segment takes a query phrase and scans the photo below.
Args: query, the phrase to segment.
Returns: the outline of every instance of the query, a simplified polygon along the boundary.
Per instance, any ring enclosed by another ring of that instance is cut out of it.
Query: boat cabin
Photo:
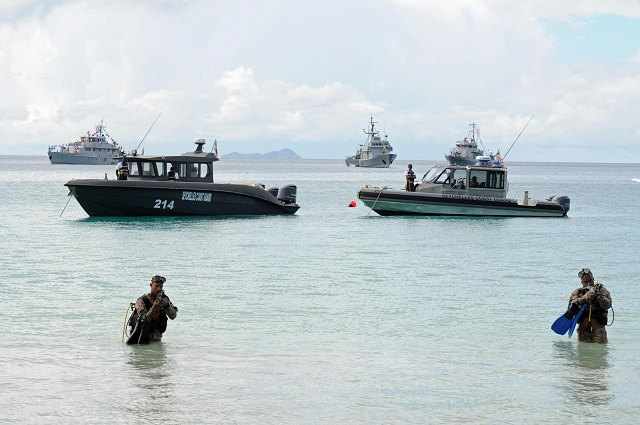
[[[213,153],[208,153],[203,151],[204,139],[196,139],[195,143],[197,146],[195,152],[186,152],[181,155],[171,156],[163,156],[137,155],[135,151],[127,158],[129,171],[128,175],[128,179],[135,180],[156,180],[158,181],[169,180],[169,172],[172,166],[178,174],[178,181],[185,182],[198,182],[213,183],[213,162],[218,161],[218,157]]]
[[[491,164],[489,161],[485,162],[479,161],[476,165],[472,166],[450,165],[439,165],[435,166],[424,175],[421,181],[415,188],[416,192],[438,193],[456,195],[483,196],[505,198],[508,190],[507,173],[507,169],[501,164]]]

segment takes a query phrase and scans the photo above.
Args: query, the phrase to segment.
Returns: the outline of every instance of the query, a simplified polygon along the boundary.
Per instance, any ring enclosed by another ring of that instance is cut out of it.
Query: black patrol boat
[[[267,189],[259,184],[213,183],[213,163],[219,160],[216,154],[202,151],[206,139],[195,139],[196,151],[174,156],[148,156],[133,154],[127,158],[128,166],[128,175],[126,179],[109,180],[106,175],[104,179],[84,179],[70,180],[65,184],[87,214],[94,217],[123,216],[227,216],[250,215],[281,215],[294,214],[299,208],[296,199],[297,186],[293,185]],[[170,168],[174,168],[178,178],[174,178]]]

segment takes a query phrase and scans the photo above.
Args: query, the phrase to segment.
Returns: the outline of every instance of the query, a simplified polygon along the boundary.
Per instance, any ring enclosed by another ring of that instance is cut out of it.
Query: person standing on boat
[[[117,164],[116,171],[116,175],[118,180],[127,180],[127,177],[129,173],[128,162],[127,163],[126,155],[123,154],[121,161]]]
[[[174,167],[172,165],[168,174],[168,180],[178,180],[179,178],[179,174],[176,172]]]
[[[598,282],[594,282],[594,278],[592,273],[589,268],[584,268],[578,272],[578,276],[581,280],[582,287],[576,289],[571,293],[569,303],[570,307],[576,314],[583,305],[587,304],[579,320],[578,335],[579,341],[599,343],[608,343],[606,328],[608,320],[608,309],[612,306],[612,301],[610,292]]]
[[[177,316],[178,308],[173,305],[168,297],[164,294],[163,285],[166,280],[163,276],[156,275],[152,277],[150,285],[150,292],[138,298],[135,304],[137,318],[142,322],[142,327],[140,331],[142,335],[142,340],[147,341],[160,341],[167,328],[168,319],[174,320]]]
[[[415,191],[415,187],[414,183],[416,176],[415,172],[412,169],[412,164],[408,164],[408,168],[405,172],[406,186],[405,185],[406,190],[411,192]]]

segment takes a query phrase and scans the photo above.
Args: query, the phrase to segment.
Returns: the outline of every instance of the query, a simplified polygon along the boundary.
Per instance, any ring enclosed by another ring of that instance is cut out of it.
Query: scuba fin
[[[564,335],[570,328],[572,323],[572,319],[569,319],[564,316],[567,314],[563,314],[557,318],[555,322],[551,325],[551,329],[556,333],[560,335]]]
[[[568,331],[568,337],[571,338],[577,323],[587,305],[586,302],[580,309],[580,310],[575,316],[572,321]]]
[[[551,325],[551,329],[556,333],[560,335],[563,335],[569,332],[569,338],[570,338],[581,315],[583,311],[586,306],[586,304],[579,308],[577,304],[572,304],[568,310],[564,314],[557,318],[555,322]]]
[[[573,328],[577,322],[576,316],[580,316],[582,309],[575,303],[569,305],[569,307],[565,313],[556,319],[556,321],[551,325],[551,329],[556,333],[560,335],[565,335],[571,328],[573,324]]]

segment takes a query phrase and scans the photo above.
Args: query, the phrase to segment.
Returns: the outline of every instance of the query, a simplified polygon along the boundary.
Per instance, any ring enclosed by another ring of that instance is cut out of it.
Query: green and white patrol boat
[[[437,165],[424,175],[421,182],[417,184],[413,192],[383,187],[364,186],[358,193],[358,198],[367,206],[380,215],[474,216],[479,217],[565,217],[570,209],[570,200],[568,196],[554,194],[543,201],[530,199],[526,190],[522,199],[508,198],[507,169],[501,161],[485,156],[477,157],[478,162],[474,166],[452,165]]]

